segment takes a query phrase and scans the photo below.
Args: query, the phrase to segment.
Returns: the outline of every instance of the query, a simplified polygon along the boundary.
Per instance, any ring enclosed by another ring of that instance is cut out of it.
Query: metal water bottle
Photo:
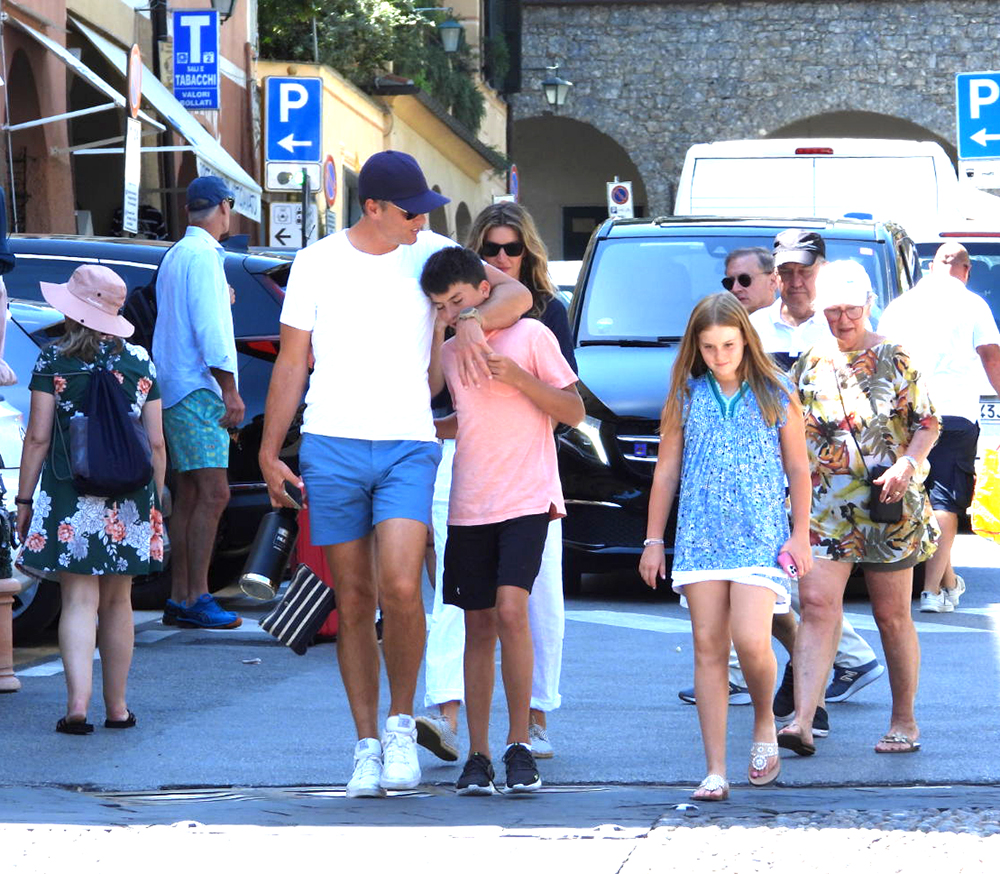
[[[262,600],[271,600],[277,593],[290,555],[298,534],[297,509],[282,507],[271,511],[263,517],[248,555],[240,581],[240,586],[244,593],[251,597]]]

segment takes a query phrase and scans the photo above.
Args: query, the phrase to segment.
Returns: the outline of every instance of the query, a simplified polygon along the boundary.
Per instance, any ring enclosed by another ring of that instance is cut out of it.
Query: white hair
[[[188,210],[188,219],[190,224],[201,224],[211,219],[221,206],[221,202],[212,206],[197,210]]]

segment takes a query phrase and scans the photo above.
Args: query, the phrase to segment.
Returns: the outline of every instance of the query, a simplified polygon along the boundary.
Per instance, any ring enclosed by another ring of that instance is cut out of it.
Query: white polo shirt
[[[929,274],[911,289],[892,301],[887,307],[879,323],[878,332],[903,347],[924,379],[932,402],[939,415],[960,416],[972,422],[978,422],[980,395],[984,372],[976,347],[993,344],[1000,345],[1000,332],[987,302],[954,277]]]
[[[309,381],[302,431],[327,436],[372,440],[435,440],[428,374],[435,310],[420,288],[419,277],[429,255],[456,242],[430,231],[421,231],[414,245],[401,245],[384,255],[371,255],[353,247],[344,229],[299,251],[292,264],[280,321],[293,328],[310,331],[315,365]]]
[[[831,335],[828,323],[822,312],[817,312],[806,321],[797,326],[791,325],[781,319],[782,301],[780,297],[772,305],[755,311],[749,316],[750,322],[759,335],[765,351],[769,353],[786,353],[794,358],[809,350],[819,342],[828,339]]]

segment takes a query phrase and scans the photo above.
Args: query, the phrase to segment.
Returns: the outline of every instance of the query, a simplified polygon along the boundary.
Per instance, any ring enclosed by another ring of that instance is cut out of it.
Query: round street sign
[[[622,185],[617,185],[612,188],[611,197],[615,204],[622,205],[628,203],[630,194],[628,188]]]
[[[127,74],[128,104],[130,113],[132,118],[137,118],[141,102],[142,64],[140,49],[138,45],[133,43],[129,55]]]
[[[328,208],[332,208],[336,200],[337,186],[337,179],[335,162],[332,156],[327,155],[324,162],[323,169],[323,186]]]
[[[516,203],[519,199],[519,173],[516,164],[512,164],[509,171],[509,182],[508,191],[513,196]]]

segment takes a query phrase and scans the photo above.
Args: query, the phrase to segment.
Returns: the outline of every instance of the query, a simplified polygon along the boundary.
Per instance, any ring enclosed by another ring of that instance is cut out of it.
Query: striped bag
[[[335,606],[335,592],[305,564],[299,564],[280,603],[266,616],[260,620],[260,627],[299,655],[304,655],[315,635]]]

